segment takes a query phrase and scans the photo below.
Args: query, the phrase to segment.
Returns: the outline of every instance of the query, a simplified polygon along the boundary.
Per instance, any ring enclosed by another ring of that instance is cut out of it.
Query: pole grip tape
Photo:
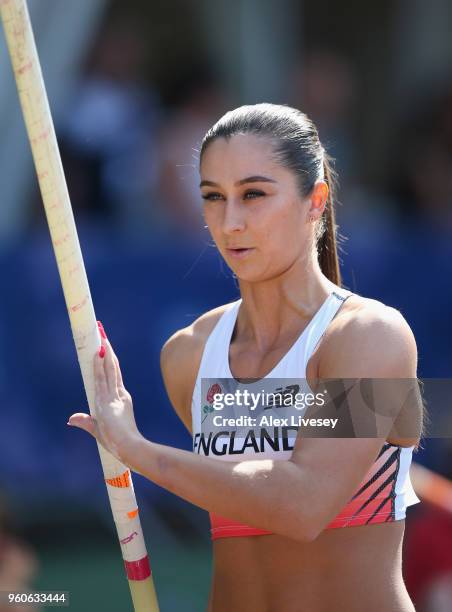
[[[127,577],[130,580],[139,581],[147,579],[151,575],[151,571],[148,554],[141,559],[137,561],[124,561],[125,569]]]

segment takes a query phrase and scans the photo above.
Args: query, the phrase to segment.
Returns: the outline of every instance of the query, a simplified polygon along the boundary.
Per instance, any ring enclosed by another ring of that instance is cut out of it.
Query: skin
[[[117,358],[108,340],[104,338],[105,358],[95,357],[96,419],[77,412],[68,422],[85,430],[132,469],[199,507],[240,522],[271,531],[271,536],[221,538],[213,542],[214,568],[208,611],[317,612],[336,610],[379,612],[406,612],[414,610],[402,581],[401,556],[404,522],[324,530],[350,499],[376,459],[386,437],[354,439],[298,439],[289,461],[257,460],[227,462],[156,444],[144,438],[136,426],[131,398],[124,387]],[[210,144],[202,159],[201,174],[205,221],[222,256],[239,279],[242,302],[229,351],[230,369],[236,378],[261,378],[270,372],[288,350],[332,290],[337,289],[319,270],[314,242],[315,222],[323,213],[329,188],[319,180],[307,197],[301,197],[295,176],[274,160],[271,142],[262,136],[238,135],[227,140],[219,139]],[[416,378],[417,352],[413,334],[399,311],[355,294],[346,301],[307,362],[307,381],[315,387],[315,378]],[[193,389],[206,340],[227,306],[221,306],[203,315],[191,325],[175,333],[164,345],[161,356],[162,373],[170,400],[190,432]],[[388,434],[386,440],[406,447],[417,443],[419,438],[399,439]],[[228,249],[242,246],[251,249],[239,258]],[[412,407],[409,417],[420,421],[420,408]],[[270,180],[244,180],[259,176]]]

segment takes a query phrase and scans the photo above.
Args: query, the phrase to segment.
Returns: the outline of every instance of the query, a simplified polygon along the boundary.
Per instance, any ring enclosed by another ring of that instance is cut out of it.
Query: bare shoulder
[[[354,295],[345,302],[344,306],[328,328],[321,351],[318,370],[320,378],[347,379],[365,378],[374,379],[404,379],[404,383],[399,383],[395,386],[384,383],[376,388],[388,409],[392,403],[397,408],[394,426],[388,434],[387,441],[400,446],[408,446],[417,445],[422,431],[423,410],[422,401],[406,403],[400,399],[412,388],[413,382],[417,377],[417,349],[413,332],[401,312],[376,300]],[[405,408],[400,411],[402,404]]]
[[[319,366],[322,371],[321,376],[336,378],[372,377],[377,378],[405,378],[416,377],[417,363],[417,348],[412,330],[400,311],[379,301],[353,294],[344,304],[325,334]]]
[[[215,308],[203,314],[188,326],[177,331],[166,341],[161,350],[160,361],[162,375],[168,396],[176,412],[189,431],[191,431],[191,401],[194,387],[202,356],[207,339],[215,326],[230,304],[226,304]]]

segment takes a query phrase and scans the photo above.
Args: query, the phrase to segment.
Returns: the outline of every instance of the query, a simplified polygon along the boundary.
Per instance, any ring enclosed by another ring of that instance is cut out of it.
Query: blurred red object
[[[407,523],[404,548],[404,576],[407,589],[415,604],[417,612],[450,612],[452,608],[452,514],[438,508],[425,501]]]

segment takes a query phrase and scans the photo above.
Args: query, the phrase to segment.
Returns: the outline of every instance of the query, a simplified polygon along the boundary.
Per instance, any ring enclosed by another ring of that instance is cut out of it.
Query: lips
[[[226,248],[227,254],[232,257],[235,258],[243,258],[250,254],[254,249],[255,248],[249,247],[229,247],[231,248]]]

